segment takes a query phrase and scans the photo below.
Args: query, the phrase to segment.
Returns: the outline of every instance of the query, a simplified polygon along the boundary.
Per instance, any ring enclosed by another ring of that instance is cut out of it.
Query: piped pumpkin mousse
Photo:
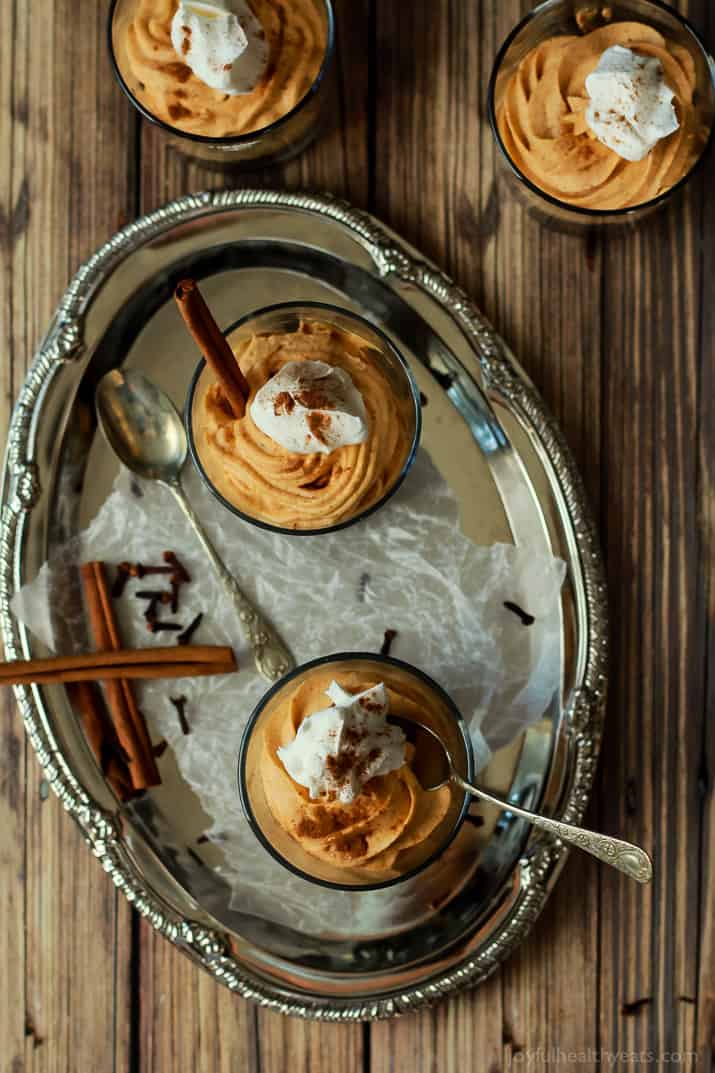
[[[227,404],[221,384],[212,380],[198,388],[191,413],[195,448],[206,478],[225,500],[249,518],[286,530],[323,530],[355,518],[384,498],[402,475],[413,444],[414,402],[398,396],[384,369],[379,352],[357,334],[319,321],[303,320],[294,331],[251,334],[232,344],[236,360],[250,391],[244,414],[237,419]]]
[[[382,879],[400,874],[406,854],[420,846],[428,856],[443,835],[443,824],[452,818],[453,795],[449,785],[427,793],[421,787],[410,766],[413,752],[402,731],[387,721],[389,711],[419,721],[433,702],[428,691],[404,690],[399,684],[368,681],[351,672],[335,682],[330,671],[318,670],[308,677],[276,708],[264,729],[254,777],[261,779],[264,799],[278,827],[308,854],[335,869],[365,872]]]
[[[319,74],[327,51],[328,33],[324,11],[315,0],[126,0],[113,24],[113,49],[119,71],[130,93],[153,117],[185,133],[219,139],[261,131],[292,111],[307,94]]]
[[[688,50],[643,23],[622,21],[603,26],[583,35],[560,35],[545,40],[527,54],[509,79],[496,117],[503,146],[518,170],[545,194],[571,205],[590,210],[619,210],[642,205],[667,192],[689,173],[704,149],[706,138],[695,107],[696,76],[694,62]]]

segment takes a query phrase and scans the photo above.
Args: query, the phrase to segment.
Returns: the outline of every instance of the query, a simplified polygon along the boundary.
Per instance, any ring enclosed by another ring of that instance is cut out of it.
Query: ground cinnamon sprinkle
[[[349,747],[355,747],[365,738],[365,732],[353,727],[345,727],[342,736],[342,740],[345,745]]]
[[[365,856],[368,850],[368,842],[366,836],[362,835],[354,835],[352,836],[340,836],[335,840],[334,845],[336,851],[343,856],[352,859],[356,859]]]
[[[341,782],[345,779],[355,767],[356,759],[356,755],[354,751],[350,750],[341,753],[335,756],[327,756],[325,761],[327,770],[334,780]]]
[[[274,401],[274,414],[277,416],[283,414],[291,414],[295,407],[295,400],[290,392],[284,391],[278,394]]]
[[[329,415],[320,413],[310,413],[307,418],[307,422],[310,430],[314,437],[320,442],[326,444],[325,433],[331,426],[331,419]]]
[[[380,756],[380,749],[374,748],[363,758],[355,765],[355,773],[358,778],[364,776],[368,769]]]
[[[179,119],[188,117],[192,115],[192,111],[178,102],[169,105],[167,111],[171,118],[175,121]]]
[[[319,389],[301,386],[301,390],[295,395],[295,400],[301,405],[308,409],[315,410],[335,409],[335,404]]]
[[[309,816],[302,816],[295,828],[296,836],[312,839],[323,838],[333,834],[340,830],[343,825],[340,821],[340,813],[317,806]]]
[[[163,69],[169,78],[174,79],[181,84],[188,81],[191,76],[192,72],[190,67],[180,62],[173,62],[164,65]]]
[[[361,698],[359,701],[360,706],[365,710],[369,712],[380,711],[382,710],[382,705],[378,703],[367,698]]]

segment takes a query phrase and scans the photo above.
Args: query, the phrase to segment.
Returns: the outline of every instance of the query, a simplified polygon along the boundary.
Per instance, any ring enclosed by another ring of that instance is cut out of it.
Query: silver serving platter
[[[606,596],[600,554],[580,478],[559,430],[516,360],[468,298],[445,275],[372,217],[329,197],[245,190],[188,195],[123,228],[80,269],[65,294],[25,382],[13,414],[3,477],[0,558],[0,612],[7,659],[44,655],[40,644],[11,616],[10,600],[19,586],[32,578],[53,549],[84,526],[107,494],[113,474],[96,434],[92,405],[94,384],[103,372],[122,361],[143,367],[181,402],[192,368],[172,366],[166,312],[178,273],[197,276],[226,324],[248,309],[278,300],[321,298],[360,311],[394,338],[426,387],[425,432],[428,448],[459,499],[463,530],[479,542],[524,541],[562,557],[569,565],[562,601],[562,697],[496,764],[490,778],[517,802],[578,823],[588,803],[599,746],[606,684],[607,641]],[[28,734],[51,785],[114,883],[155,928],[233,991],[266,1006],[302,1017],[346,1021],[388,1017],[415,1009],[483,980],[522,941],[540,913],[564,863],[566,847],[504,812],[490,817],[475,870],[459,894],[417,927],[367,941],[322,942],[233,912],[202,857],[182,851],[181,809],[162,808],[150,795],[137,805],[121,808],[97,768],[61,687],[17,687],[16,694]],[[55,622],[67,651],[87,643]]]

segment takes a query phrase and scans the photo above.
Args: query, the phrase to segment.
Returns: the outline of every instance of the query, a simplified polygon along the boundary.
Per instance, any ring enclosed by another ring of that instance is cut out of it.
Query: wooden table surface
[[[573,854],[553,897],[524,947],[481,988],[428,1012],[372,1026],[307,1024],[255,1008],[217,985],[136,917],[102,872],[46,785],[8,690],[2,694],[0,725],[0,1073],[161,1073],[165,1071],[275,1073],[495,1073],[506,1070],[621,1068],[649,1061],[650,1068],[713,1070],[715,1039],[715,809],[713,799],[715,656],[713,572],[715,389],[715,170],[711,162],[680,203],[632,234],[580,239],[549,233],[525,215],[495,180],[495,150],[485,117],[486,85],[496,49],[528,4],[519,0],[338,0],[341,125],[294,164],[251,177],[217,176],[166,151],[150,125],[138,121],[112,79],[105,44],[106,6],[96,0],[0,0],[0,216],[2,343],[0,422],[4,430],[14,399],[59,297],[79,264],[124,223],[182,193],[225,185],[257,185],[332,191],[375,213],[453,275],[508,340],[559,419],[580,466],[600,525],[610,582],[614,658],[605,742],[590,823],[646,845],[656,859],[656,881],[645,890]],[[677,5],[715,46],[715,7],[711,0],[683,0]]]

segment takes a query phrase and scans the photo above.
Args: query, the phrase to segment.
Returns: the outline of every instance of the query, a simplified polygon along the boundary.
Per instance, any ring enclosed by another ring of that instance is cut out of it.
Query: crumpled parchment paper
[[[566,564],[531,548],[501,544],[480,548],[460,533],[457,500],[423,449],[405,483],[384,509],[358,525],[334,534],[313,537],[285,536],[264,531],[230,515],[209,493],[192,470],[185,473],[186,488],[213,541],[249,596],[272,618],[300,662],[334,652],[356,650],[379,651],[386,628],[398,630],[391,654],[414,664],[435,678],[450,694],[469,722],[478,767],[484,766],[491,754],[541,717],[560,685],[561,657],[560,593]],[[236,651],[241,673],[229,676],[167,682],[151,681],[137,687],[153,740],[166,739],[185,778],[214,822],[210,830],[224,856],[219,871],[232,887],[232,907],[315,934],[373,932],[403,913],[420,878],[385,891],[351,894],[321,889],[285,871],[256,841],[241,811],[236,788],[236,760],[242,729],[268,685],[256,674],[234,610],[168,491],[121,473],[112,492],[87,530],[61,549],[12,600],[14,614],[52,650],[62,646],[61,621],[74,637],[82,634],[81,609],[58,607],[68,569],[85,560],[160,562],[162,550],[173,549],[191,570],[192,582],[183,589],[179,619],[185,626],[199,610],[205,617],[193,640],[197,643],[230,643]],[[148,582],[131,581],[115,606],[126,645],[171,644],[170,634],[148,634],[142,615],[144,604],[132,594]],[[184,737],[168,697],[185,694],[192,733]],[[503,605],[511,600],[535,618],[529,627]]]

